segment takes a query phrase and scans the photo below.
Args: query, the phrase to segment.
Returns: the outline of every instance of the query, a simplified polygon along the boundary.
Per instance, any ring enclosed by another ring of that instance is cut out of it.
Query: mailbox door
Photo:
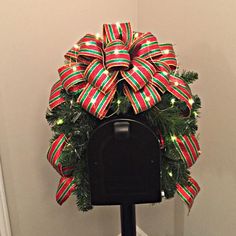
[[[158,139],[149,127],[139,121],[128,119],[116,119],[105,123],[96,129],[91,137],[88,148],[89,171],[91,187],[91,200],[93,205],[108,205],[128,203],[146,203],[161,202],[160,182],[160,151]]]

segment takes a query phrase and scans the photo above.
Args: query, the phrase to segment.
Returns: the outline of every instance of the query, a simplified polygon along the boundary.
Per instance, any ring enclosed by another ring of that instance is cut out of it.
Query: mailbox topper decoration
[[[88,170],[86,156],[86,150],[91,131],[107,118],[121,116],[133,116],[144,119],[159,137],[162,150],[161,185],[165,198],[172,198],[176,192],[190,209],[196,196],[200,190],[198,184],[190,175],[189,169],[198,159],[200,152],[199,144],[195,136],[197,129],[197,119],[201,104],[198,96],[192,94],[189,84],[199,78],[196,72],[180,72],[172,44],[168,43],[159,43],[156,37],[150,32],[145,33],[133,32],[130,23],[103,24],[103,36],[87,34],[76,43],[65,55],[65,64],[58,69],[59,79],[52,87],[49,102],[49,107],[46,117],[54,132],[54,136],[46,158],[61,176],[56,195],[56,199],[59,204],[63,204],[71,194],[75,194],[77,198],[77,204],[80,210],[85,211],[91,209]]]

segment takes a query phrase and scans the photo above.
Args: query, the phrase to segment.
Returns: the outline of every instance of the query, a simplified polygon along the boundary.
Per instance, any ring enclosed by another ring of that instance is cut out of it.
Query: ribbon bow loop
[[[73,48],[67,52],[65,56],[69,63],[58,69],[61,82],[57,87],[61,90],[55,88],[51,94],[50,99],[51,109],[65,102],[60,94],[62,87],[69,93],[74,93],[79,94],[77,102],[87,111],[100,119],[104,118],[117,91],[120,87],[124,87],[123,92],[128,98],[136,114],[144,111],[156,105],[161,99],[159,92],[164,93],[167,91],[185,103],[190,110],[192,106],[191,103],[192,95],[186,84],[181,79],[174,75],[173,71],[177,68],[177,62],[172,44],[158,44],[157,38],[151,32],[143,33],[133,32],[130,23],[118,23],[114,24],[103,24],[103,39],[91,34],[87,34],[75,44]],[[121,80],[124,86],[116,86]],[[119,74],[124,78],[117,80]]]
[[[105,46],[109,43],[115,40],[119,39],[125,43],[126,48],[127,46],[128,51],[130,47],[132,42],[133,34],[132,30],[131,25],[128,21],[128,23],[121,23],[117,22],[116,24],[104,24],[103,27],[103,37]]]

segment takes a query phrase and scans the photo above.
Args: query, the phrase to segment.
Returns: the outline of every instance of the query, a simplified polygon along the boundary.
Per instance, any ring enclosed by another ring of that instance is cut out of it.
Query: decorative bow
[[[51,164],[61,176],[61,178],[59,182],[59,184],[56,195],[56,201],[61,205],[67,200],[74,191],[76,187],[76,185],[74,182],[74,177],[72,177],[72,172],[74,169],[74,167],[64,167],[61,162],[60,158],[63,150],[67,142],[66,143],[66,138],[64,134],[60,134],[57,138],[51,145],[48,151],[47,158],[48,160]]]
[[[157,39],[152,33],[138,33],[132,31],[130,23],[119,23],[115,24],[104,24],[103,29],[103,39],[91,34],[87,34],[81,39],[66,53],[65,58],[69,62],[58,69],[60,80],[52,88],[50,99],[50,108],[52,109],[64,102],[59,92],[63,88],[69,93],[74,93],[79,94],[78,103],[87,111],[102,120],[109,109],[109,105],[112,101],[117,90],[117,85],[121,80],[125,81],[123,91],[130,101],[136,115],[137,114],[151,108],[161,100],[161,94],[167,91],[171,93],[178,99],[185,102],[190,111],[192,106],[191,101],[192,97],[190,89],[182,79],[174,75],[177,63],[172,44],[158,44]]]

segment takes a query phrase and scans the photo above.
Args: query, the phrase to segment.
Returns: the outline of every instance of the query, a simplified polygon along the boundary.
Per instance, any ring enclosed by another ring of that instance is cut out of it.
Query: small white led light
[[[119,100],[117,100],[117,104],[120,105],[121,103],[121,101]]]
[[[115,49],[114,52],[116,55],[119,54],[119,50],[117,49]]]
[[[110,73],[108,72],[110,71],[106,70],[105,69],[104,74],[108,75]]]
[[[120,22],[116,22],[116,25],[119,29],[120,25]]]
[[[96,33],[96,39],[100,39],[101,37],[99,33]]]
[[[173,135],[172,137],[171,135],[171,140],[174,141],[178,138],[177,137]]]
[[[137,33],[135,33],[134,37],[137,38],[139,34]]]
[[[146,42],[146,44],[150,45],[148,44],[152,43],[148,40]]]
[[[168,74],[168,72],[164,71],[162,73],[167,76]]]
[[[145,100],[149,102],[151,99],[151,98],[147,96],[145,99]]]
[[[137,66],[134,66],[133,69],[135,71],[139,70],[138,69]]]
[[[92,98],[91,101],[91,102],[93,105],[96,101],[96,99]]]
[[[163,51],[164,54],[169,54],[170,50],[169,52],[169,49],[166,49],[164,50]]]
[[[165,193],[162,189],[161,194],[162,195],[160,196],[165,197]]]
[[[173,177],[173,173],[171,172],[172,171],[168,172],[168,175],[171,177]]]
[[[174,105],[176,101],[175,98],[172,98],[171,100],[171,104]]]
[[[85,46],[88,46],[92,44],[89,42],[84,43],[87,45]]]
[[[73,71],[76,71],[77,70],[76,66],[74,66],[72,67]]]
[[[62,125],[64,122],[64,120],[60,118],[61,119],[58,119],[56,123],[58,124],[56,125]]]
[[[189,100],[190,105],[191,105],[195,102],[194,101],[191,97]]]
[[[180,84],[177,82],[178,81],[174,82],[175,86],[178,86]]]
[[[78,49],[79,47],[80,46],[76,44],[75,43],[74,48]]]

